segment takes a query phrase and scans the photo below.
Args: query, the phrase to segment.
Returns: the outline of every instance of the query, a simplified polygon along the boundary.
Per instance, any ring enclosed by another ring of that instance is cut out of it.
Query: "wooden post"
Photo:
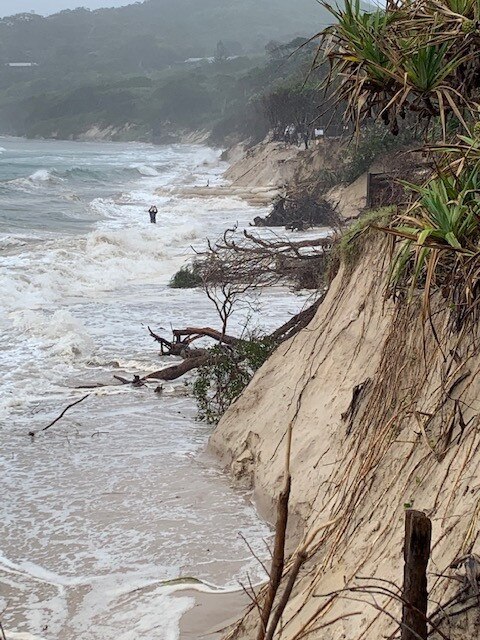
[[[403,598],[404,602],[403,607],[401,640],[427,640],[427,613],[428,597],[426,572],[431,548],[432,522],[422,512],[410,509],[406,511],[404,554],[405,563],[404,572]]]
[[[367,173],[367,181],[366,202],[366,206],[367,208],[371,208],[371,204],[372,196],[371,198],[372,186],[372,174],[369,170]]]

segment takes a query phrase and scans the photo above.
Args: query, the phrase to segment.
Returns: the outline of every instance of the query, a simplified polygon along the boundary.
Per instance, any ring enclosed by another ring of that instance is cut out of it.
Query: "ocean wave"
[[[109,170],[98,170],[81,167],[75,167],[63,170],[58,170],[54,168],[48,169],[40,169],[35,171],[27,177],[18,177],[0,182],[0,187],[7,189],[34,192],[40,189],[50,189],[54,187],[71,182],[76,182],[80,181],[89,183],[100,182],[106,183],[112,179],[112,172]]]
[[[40,251],[35,250],[5,257],[0,263],[3,267],[0,271],[0,286],[4,294],[5,303],[2,308],[8,313],[41,308],[65,297],[80,296],[88,297],[121,288],[128,282],[143,283],[168,281],[169,268],[165,263],[166,253],[165,242],[158,230],[146,225],[137,229],[121,230],[97,230],[81,238],[67,238],[45,243]],[[31,330],[34,324],[26,322],[24,328]]]
[[[75,166],[63,169],[54,167],[38,169],[27,176],[17,177],[4,180],[0,180],[0,189],[29,192],[35,192],[40,189],[50,189],[61,185],[65,187],[69,184],[108,185],[114,182],[122,184],[127,180],[137,180],[141,178],[155,178],[169,170],[169,165],[159,165],[143,163],[135,163],[127,166],[106,165],[102,167],[94,166]]]
[[[154,167],[150,165],[142,164],[138,164],[140,165],[132,165],[131,169],[133,169],[141,175],[147,177],[155,177],[159,175],[159,174],[158,170]]]
[[[2,181],[0,184],[3,188],[30,192],[49,185],[60,182],[62,178],[55,176],[52,171],[45,169],[41,169],[34,172],[27,177],[18,178]]]
[[[40,169],[31,174],[28,179],[29,180],[33,182],[47,182],[53,180],[54,178],[53,174],[48,170],[44,169]]]
[[[100,181],[105,180],[109,178],[109,170],[100,170],[84,167],[73,167],[62,171],[55,171],[55,175],[62,179],[71,179],[80,178],[84,180],[91,180]]]
[[[84,325],[67,310],[58,310],[52,314],[36,311],[26,310],[14,315],[13,320],[14,327],[43,342],[43,348],[47,350],[50,355],[59,357],[63,360],[71,360],[79,358],[90,357],[94,349],[94,343]]]

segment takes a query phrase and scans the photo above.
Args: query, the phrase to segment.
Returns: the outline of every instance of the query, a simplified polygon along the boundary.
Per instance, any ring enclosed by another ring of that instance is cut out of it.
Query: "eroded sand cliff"
[[[401,583],[403,567],[402,550],[405,506],[411,506],[426,512],[433,522],[433,551],[429,569],[430,615],[462,588],[466,598],[475,598],[465,567],[465,557],[479,552],[480,485],[478,471],[480,460],[479,401],[479,359],[473,330],[453,331],[440,299],[434,316],[439,345],[428,322],[424,323],[419,303],[385,301],[384,290],[389,248],[379,236],[364,243],[361,260],[354,266],[342,266],[310,326],[280,347],[258,372],[247,389],[227,412],[211,438],[210,446],[237,481],[252,488],[262,513],[274,522],[275,504],[284,475],[286,435],[290,424],[293,428],[290,549],[309,536],[309,560],[302,570],[282,620],[282,639],[360,640],[387,637],[396,630],[401,608],[399,600],[381,589],[387,585],[392,592]],[[433,621],[452,640],[478,637],[478,607],[461,614],[456,613],[471,604],[472,600],[447,606]],[[254,638],[259,614],[253,609],[234,631],[234,638]]]

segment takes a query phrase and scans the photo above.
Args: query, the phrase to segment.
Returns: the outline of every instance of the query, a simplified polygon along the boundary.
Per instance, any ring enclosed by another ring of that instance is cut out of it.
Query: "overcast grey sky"
[[[94,9],[106,6],[120,6],[130,4],[135,0],[0,0],[0,17],[11,15],[17,13],[32,11],[32,10],[39,14],[45,15],[67,9],[72,9],[81,6]]]

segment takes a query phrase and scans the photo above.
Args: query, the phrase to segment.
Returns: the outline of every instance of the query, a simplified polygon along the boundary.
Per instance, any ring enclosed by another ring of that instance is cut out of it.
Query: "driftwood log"
[[[201,338],[210,338],[224,345],[228,348],[242,342],[241,338],[228,335],[209,327],[188,327],[186,328],[173,330],[173,340],[170,341],[156,334],[149,328],[150,335],[161,344],[161,356],[181,356],[184,360],[179,363],[162,369],[141,378],[141,380],[159,380],[170,381],[178,378],[195,369],[215,363],[215,356],[210,353],[208,349],[192,349],[191,344]],[[322,301],[323,297],[309,307],[294,316],[290,320],[265,338],[278,345],[291,338],[310,323]],[[130,381],[133,385],[139,381],[135,379]]]
[[[171,381],[176,379],[195,369],[205,366],[207,366],[213,362],[213,357],[207,355],[197,357],[187,358],[176,365],[170,366],[147,375],[141,380],[156,380]]]

